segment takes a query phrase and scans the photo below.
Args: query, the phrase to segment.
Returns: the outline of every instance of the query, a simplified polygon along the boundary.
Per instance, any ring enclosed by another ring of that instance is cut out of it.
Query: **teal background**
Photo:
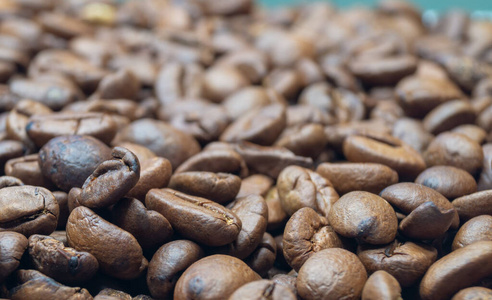
[[[492,0],[418,0],[410,1],[414,3],[423,10],[436,10],[441,12],[451,8],[459,8],[467,10],[471,12],[479,10],[480,11],[492,11]],[[317,1],[311,0],[259,0],[258,2],[267,7],[273,7],[283,5],[292,5],[302,3],[311,3]],[[366,6],[372,6],[379,1],[376,0],[334,0],[328,1],[334,4],[338,7],[350,7],[351,5],[358,4]]]

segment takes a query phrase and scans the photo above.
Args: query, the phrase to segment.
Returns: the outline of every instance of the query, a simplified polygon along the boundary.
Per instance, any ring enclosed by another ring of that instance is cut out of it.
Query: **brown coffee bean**
[[[461,100],[454,100],[442,104],[435,108],[427,114],[423,121],[424,128],[431,133],[436,135],[443,132],[448,131],[462,124],[474,124],[476,116],[472,106],[469,101]]]
[[[423,239],[433,239],[438,237],[445,233],[451,226],[457,227],[458,223],[458,219],[457,212],[449,201],[439,193],[434,190],[423,185],[405,182],[392,185],[384,189],[379,195],[406,216],[399,224],[399,230],[405,235],[412,238]]]
[[[397,300],[402,299],[401,294],[401,289],[400,285],[396,279],[390,274],[385,271],[381,270],[375,272],[369,277],[364,286],[362,293],[362,300],[375,300],[379,299],[384,300]]]
[[[66,282],[86,281],[92,278],[98,270],[99,265],[96,259],[92,254],[85,252],[79,252],[72,248],[63,246],[63,243],[51,237],[39,235],[31,235],[29,238],[29,244],[28,249],[30,259],[35,269],[57,281]]]
[[[5,163],[10,160],[15,158],[20,157],[24,154],[24,148],[23,144],[19,141],[9,140],[2,140],[4,141],[0,141],[0,166],[3,170],[4,169]]]
[[[289,166],[281,172],[277,180],[277,187],[280,200],[282,207],[287,214],[291,215],[303,207],[309,207],[315,210],[322,215],[327,217],[333,205],[338,199],[338,195],[332,186],[331,182],[317,173],[305,168],[294,166]]]
[[[153,157],[153,158],[142,160],[139,157],[140,167],[140,177],[138,181],[132,189],[125,194],[129,197],[133,197],[143,201],[145,198],[145,196],[150,189],[157,188],[161,188],[167,186],[170,181],[171,176],[172,172],[172,167],[170,161],[165,158],[159,157]],[[128,150],[132,151],[131,149]]]
[[[235,151],[243,158],[251,172],[255,172],[261,174],[266,175],[275,179],[279,176],[280,172],[287,166],[294,165],[306,168],[312,167],[313,162],[311,158],[301,157],[303,156],[297,156],[290,151],[282,147],[265,147],[246,142],[233,145]]]
[[[283,254],[287,262],[294,270],[299,271],[305,262],[314,254],[324,249],[331,248],[342,248],[342,242],[328,222],[326,218],[319,215],[311,208],[307,207],[300,209],[292,215],[285,227],[283,237]]]
[[[176,62],[170,62],[162,65],[161,69],[157,75],[155,83],[155,93],[161,105],[165,106],[183,99],[197,98],[202,95],[203,87],[203,71],[202,67],[196,64],[183,64]]]
[[[398,182],[398,174],[392,169],[382,164],[370,163],[323,163],[317,166],[316,172],[330,181],[337,192],[342,195],[352,191],[365,191],[377,194],[386,187]]]
[[[419,173],[425,169],[425,163],[421,155],[408,145],[400,140],[389,135],[381,134],[368,134],[364,135],[353,135],[346,138],[343,144],[343,152],[348,161],[355,162],[366,162],[379,163],[387,166],[398,172],[399,178],[402,180],[415,178]]]
[[[378,134],[390,134],[391,130],[383,121],[379,120],[367,120],[363,121],[344,123],[340,123],[330,126],[325,126],[325,133],[327,137],[328,141],[328,147],[333,147],[337,152],[342,153],[343,144],[347,137],[351,135]]]
[[[284,129],[286,125],[286,110],[284,105],[280,104],[271,104],[258,110],[252,111],[237,119],[237,120],[227,127],[220,137],[220,141],[232,142],[248,141],[254,143],[267,146],[272,145]]]
[[[249,79],[251,83],[256,84],[261,82],[261,81],[266,75],[269,69],[269,61],[267,56],[264,52],[254,48],[241,45],[238,49],[234,49],[234,51],[230,51],[216,60],[215,64],[219,66],[224,65],[234,67],[238,69],[244,75]],[[231,43],[229,42],[226,44],[230,47]],[[240,36],[237,35],[233,38],[237,38]]]
[[[79,35],[90,35],[92,32],[92,27],[88,25],[79,19],[71,18],[63,14],[57,13],[48,12],[44,12],[39,15],[38,20],[43,28],[45,30],[49,32],[64,38],[69,39]]]
[[[291,151],[296,155],[307,157],[316,158],[322,151],[327,143],[327,139],[325,135],[323,126],[316,124],[307,124],[301,127],[287,128],[275,143],[276,146],[284,147]]]
[[[149,119],[140,119],[132,123],[119,131],[115,143],[128,142],[139,144],[146,147],[152,151],[158,156],[166,158],[171,162],[173,169],[175,169],[188,158],[199,152],[200,148],[195,139],[188,135],[163,122]]]
[[[286,111],[287,119],[287,127],[291,127],[300,126],[311,123],[319,124],[324,125],[333,125],[336,121],[336,117],[332,116],[327,113],[322,111],[315,107],[308,105],[293,105],[287,107],[287,113]]]
[[[137,240],[143,249],[147,249],[160,246],[166,241],[170,239],[173,233],[173,230],[168,220],[163,216],[155,211],[149,210],[146,209],[143,203],[136,199],[130,198],[123,198],[113,206],[111,213],[111,219],[114,224],[133,235]]]
[[[415,72],[417,65],[417,60],[415,57],[408,55],[403,55],[399,56],[375,58],[370,56],[366,58],[362,57],[357,58],[349,63],[349,68],[351,72],[365,84],[374,85],[391,85],[395,84],[403,78]]]
[[[111,151],[112,159],[102,162],[86,180],[81,189],[80,193],[73,194],[81,205],[91,208],[100,208],[112,206],[117,202],[130,190],[136,185],[140,177],[140,165],[137,157],[131,152],[125,148],[120,147],[116,147]]]
[[[168,187],[180,191],[184,193],[209,199],[220,204],[224,204],[233,200],[238,193],[241,185],[241,179],[235,175],[224,173],[200,172],[185,172],[176,174],[172,176]]]
[[[356,255],[344,249],[335,248],[325,249],[311,256],[305,263],[300,270],[297,279],[296,285],[300,296],[305,299],[313,299],[318,297],[322,299],[337,299],[341,298],[352,299],[357,299],[361,296],[362,290],[367,279],[367,274],[361,262]]]
[[[183,272],[192,264],[204,256],[203,250],[198,245],[191,241],[187,240],[177,240],[168,243],[159,248],[155,253],[150,262],[147,274],[147,284],[153,298],[171,298],[177,281]]]
[[[452,300],[466,300],[483,299],[487,299],[492,297],[492,290],[484,287],[469,287],[471,288],[466,288],[460,291],[453,296]]]
[[[220,103],[226,98],[235,92],[249,85],[249,81],[247,77],[236,68],[231,66],[216,66],[208,69],[205,73],[203,79],[203,96],[211,101]]]
[[[174,298],[179,299],[185,299],[189,298],[198,299],[226,299],[238,288],[249,282],[262,279],[262,278],[243,262],[235,257],[224,255],[213,255],[201,259],[192,264],[183,274],[178,281],[174,293]]]
[[[158,212],[168,219],[175,231],[185,237],[203,244],[211,246],[222,246],[232,242],[237,238],[242,227],[242,223],[238,216],[228,209],[212,201],[203,198],[192,196],[170,189],[153,189],[148,192],[145,202],[147,208]]]
[[[254,110],[260,109],[271,104],[277,103],[286,105],[285,99],[282,98],[278,93],[271,89],[267,89],[263,87],[253,86],[249,86],[237,91],[226,98],[222,104],[226,110],[227,114],[232,120],[236,120],[247,113]]]
[[[464,170],[449,166],[435,166],[425,170],[416,178],[415,183],[421,184],[437,191],[450,200],[473,193],[477,191],[477,186],[474,178],[469,173]]]
[[[93,299],[87,290],[79,287],[71,287],[63,285],[35,270],[19,270],[16,274],[17,280],[19,285],[13,288],[10,292],[11,299],[23,300],[24,299],[42,299],[65,300],[89,300]]]
[[[424,299],[446,299],[450,297],[459,290],[474,285],[482,279],[486,278],[492,275],[492,266],[489,262],[492,257],[492,241],[480,241],[454,251],[440,259],[429,268],[422,280],[420,284],[420,296]]]
[[[251,195],[240,198],[238,198],[226,207],[241,220],[242,226],[237,238],[231,243],[219,249],[218,248],[219,253],[227,254],[233,256],[243,259],[250,255],[257,247],[261,241],[266,230],[268,215],[268,208],[263,198],[258,195]]]
[[[483,191],[488,189],[492,189],[492,144],[486,144],[482,146],[482,150],[484,158],[482,165],[482,170],[479,177],[477,187],[478,191]]]
[[[130,70],[122,69],[114,73],[106,75],[100,82],[97,89],[95,93],[99,99],[136,99],[138,91],[140,90],[140,83],[138,78]]]
[[[452,248],[453,251],[479,241],[492,241],[492,216],[488,215],[482,215],[473,218],[463,224],[457,233],[453,241]]]
[[[50,234],[56,229],[59,212],[59,208],[56,200],[49,190],[39,187],[26,185],[22,186],[17,186],[7,187],[0,189],[0,231],[14,231],[29,236],[36,233],[41,234]]]
[[[246,284],[237,289],[228,299],[233,300],[241,300],[239,299],[252,300],[266,299],[278,300],[282,299],[293,300],[297,299],[290,289],[284,286],[278,284],[271,280],[267,280],[263,279],[263,280],[254,281]]]
[[[9,160],[5,166],[5,173],[6,175],[15,177],[21,180],[26,184],[36,186],[41,186],[49,189],[53,189],[55,187],[53,183],[43,175],[39,163],[39,154],[32,154]]]
[[[85,181],[92,173],[100,163],[111,158],[111,150],[103,143],[93,137],[85,136],[60,136],[51,140],[40,149],[39,154],[39,163],[42,174],[56,185],[60,189],[67,192],[73,187],[81,187]]]
[[[437,257],[437,250],[433,247],[426,244],[410,242],[403,242],[396,240],[388,245],[380,246],[375,246],[367,244],[359,246],[356,253],[369,273],[371,273],[382,270],[387,272],[398,280],[399,284],[403,287],[407,287],[411,286],[418,281],[435,261]]]
[[[483,161],[483,153],[479,144],[466,136],[456,133],[445,132],[437,136],[430,144],[424,154],[424,158],[428,166],[447,165],[463,169],[473,175],[480,171]]]
[[[68,247],[67,237],[66,232],[65,230],[57,230],[53,232],[48,236],[55,239],[63,243],[64,246]]]
[[[2,257],[0,264],[0,282],[4,282],[5,279],[15,270],[19,267],[21,259],[28,245],[28,241],[26,237],[19,233],[11,231],[2,231],[0,234],[0,257]]]
[[[288,218],[287,214],[282,207],[277,187],[272,187],[268,192],[265,197],[265,201],[267,205],[268,209],[268,220],[267,231],[275,230],[279,228],[286,222]]]
[[[329,223],[338,234],[350,238],[356,238],[366,243],[375,244],[384,244],[394,240],[397,232],[398,222],[395,212],[389,203],[382,198],[372,193],[360,191],[354,191],[343,196],[337,201],[333,205],[328,216]]]
[[[463,124],[452,129],[451,132],[463,134],[463,135],[467,136],[473,140],[480,144],[483,144],[487,136],[487,132],[478,126],[477,125],[469,124]]]
[[[0,176],[0,189],[3,188],[13,186],[21,186],[25,184],[19,179],[15,177],[9,176]]]
[[[487,215],[492,215],[492,204],[491,206],[492,198],[492,190],[486,190],[484,191],[478,192],[461,197],[455,199],[452,203],[458,214],[460,218],[461,222],[465,222],[477,216],[486,214]]]
[[[80,206],[74,209],[70,215],[66,226],[67,236],[69,246],[75,248],[76,250],[90,253],[96,257],[102,272],[116,278],[125,279],[134,279],[141,275],[143,271],[147,268],[148,262],[143,256],[142,249],[135,238],[128,232],[108,222],[96,214],[88,208]]]
[[[61,113],[57,114],[40,115],[31,117],[26,127],[27,134],[38,147],[41,147],[54,137],[65,135],[81,135],[92,136],[107,144],[109,144],[115,135],[117,130],[116,124],[110,116],[102,113]]]
[[[186,172],[198,171],[220,173],[229,173],[243,177],[247,176],[248,172],[248,168],[243,158],[239,154],[228,147],[230,149],[204,149],[204,151],[194,155],[184,162],[176,169],[175,174]]]
[[[396,87],[396,95],[397,93],[399,103],[405,111],[407,115],[414,117],[421,117],[439,105],[450,100],[461,99],[463,98],[463,94],[459,88],[451,81],[449,79],[426,76],[408,76],[399,82]]]
[[[132,296],[129,294],[122,291],[117,290],[110,288],[105,288],[99,292],[94,298],[96,300],[132,300]]]
[[[417,120],[408,118],[401,118],[394,123],[392,134],[395,137],[403,141],[422,154],[425,150],[433,138],[432,134],[428,133],[421,122]]]
[[[256,174],[247,177],[242,180],[239,191],[237,195],[238,198],[250,195],[260,195],[265,197],[267,193],[273,184],[273,180],[269,177],[260,174]]]
[[[277,251],[276,244],[275,240],[269,233],[265,232],[260,243],[254,251],[246,258],[244,260],[251,268],[261,276],[265,277],[270,269],[273,267],[276,257]]]
[[[65,227],[69,216],[68,201],[68,194],[64,192],[60,191],[53,191],[52,193],[56,200],[59,206],[59,215],[57,224],[57,228],[58,230],[66,228]]]

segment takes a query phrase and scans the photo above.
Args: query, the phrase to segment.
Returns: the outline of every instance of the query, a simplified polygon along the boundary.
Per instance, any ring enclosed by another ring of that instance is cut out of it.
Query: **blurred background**
[[[438,14],[450,9],[455,8],[463,9],[471,13],[474,18],[481,18],[492,19],[492,0],[417,0],[413,0],[412,3],[421,8],[424,13],[431,14]],[[284,5],[291,5],[318,2],[320,1],[308,0],[258,0],[262,5],[269,8],[272,8]],[[342,8],[357,5],[372,6],[376,4],[379,0],[334,0],[326,2],[332,3],[336,6]]]

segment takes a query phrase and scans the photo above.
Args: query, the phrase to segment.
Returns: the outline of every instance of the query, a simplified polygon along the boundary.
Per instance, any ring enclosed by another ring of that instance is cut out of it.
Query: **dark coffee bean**
[[[2,282],[15,270],[19,267],[21,259],[28,245],[28,241],[26,237],[19,233],[11,231],[2,231],[0,234],[0,257],[3,257],[0,261],[0,282]]]
[[[111,219],[114,224],[132,234],[137,240],[143,249],[153,248],[162,245],[166,241],[170,239],[173,233],[173,230],[168,220],[160,214],[155,211],[147,210],[142,202],[131,198],[123,198],[113,206],[111,213]]]
[[[297,299],[290,289],[284,286],[278,284],[273,281],[264,279],[262,280],[254,281],[246,284],[242,286],[233,293],[228,299],[235,300],[241,300],[239,299],[252,300],[266,299],[278,300],[282,299],[293,300]]]
[[[155,298],[171,298],[176,284],[182,273],[192,264],[203,257],[204,253],[200,246],[189,240],[177,240],[168,243],[159,248],[155,253],[149,264],[147,275],[147,282],[151,295]]]
[[[303,264],[314,254],[324,249],[331,248],[342,248],[342,242],[337,234],[329,224],[327,219],[319,215],[311,208],[306,207],[300,209],[292,215],[285,227],[283,237],[283,255],[288,264],[295,270],[299,271]]]
[[[492,256],[492,241],[480,241],[456,250],[440,259],[436,263],[432,265],[426,273],[420,284],[420,296],[424,299],[446,299],[450,297],[461,289],[472,286],[481,280],[492,275],[492,265],[489,263]]]
[[[39,150],[39,163],[43,176],[48,178],[58,187],[62,190],[67,192],[73,187],[82,187],[85,181],[92,173],[100,163],[111,158],[111,150],[105,144],[94,138],[86,136],[61,136],[51,140]]]
[[[24,153],[24,148],[23,144],[19,141],[9,140],[2,140],[4,141],[0,141],[0,166],[3,170],[3,168],[8,160],[16,158],[22,156]]]
[[[73,248],[65,247],[63,243],[51,237],[39,235],[31,235],[29,238],[29,244],[28,249],[30,259],[35,269],[57,281],[64,282],[70,282],[85,281],[91,279],[98,270],[99,265],[95,257],[91,253],[77,251]]]
[[[427,270],[435,261],[437,257],[437,251],[434,247],[421,243],[407,242],[395,241],[387,245],[382,246],[364,245],[360,245],[357,251],[358,256],[369,273],[371,273],[382,270],[387,272],[398,280],[399,284],[403,287],[407,287],[411,286],[419,280],[424,275]]]
[[[60,191],[53,191],[52,193],[55,198],[57,203],[58,203],[59,209],[59,215],[57,225],[57,229],[60,230],[65,228],[69,216],[68,199],[68,194],[64,192]]]
[[[238,194],[241,184],[241,179],[235,175],[224,173],[200,172],[182,172],[184,173],[179,173],[172,176],[168,187],[190,195],[193,195],[209,199],[220,204],[224,204],[232,201]]]
[[[264,232],[262,240],[256,249],[248,257],[243,260],[256,272],[261,276],[264,277],[266,276],[268,271],[273,267],[276,257],[277,252],[275,239],[268,233]]]
[[[193,298],[196,299],[226,299],[238,288],[249,282],[262,279],[261,277],[243,262],[235,257],[224,255],[213,255],[201,259],[192,264],[183,274],[178,281],[174,293],[174,298],[179,299]]]
[[[75,248],[76,250],[90,253],[96,257],[101,271],[116,278],[127,279],[134,279],[141,275],[143,271],[147,268],[148,262],[143,256],[142,249],[135,238],[128,232],[106,221],[88,208],[84,207],[77,207],[71,212],[66,226],[67,236],[69,246]]]
[[[154,210],[162,214],[171,224],[175,231],[185,237],[203,244],[211,246],[222,246],[232,242],[237,238],[242,227],[242,223],[238,216],[228,209],[212,201],[202,198],[189,195],[169,189],[151,189],[147,195],[145,203],[148,209]]]
[[[298,275],[296,284],[299,294],[302,298],[309,299],[317,297],[328,299],[338,299],[344,297],[348,299],[357,299],[361,296],[364,285],[367,279],[367,273],[358,257],[354,254],[344,249],[337,248],[323,249],[309,258],[301,268]]]
[[[36,233],[41,234],[50,234],[56,229],[59,212],[59,207],[55,198],[49,190],[39,187],[26,185],[22,186],[17,186],[7,187],[0,189],[0,231],[14,231],[29,236]]]

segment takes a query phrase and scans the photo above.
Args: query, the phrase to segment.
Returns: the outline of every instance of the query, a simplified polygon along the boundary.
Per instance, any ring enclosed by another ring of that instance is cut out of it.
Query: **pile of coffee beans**
[[[1,0],[0,5],[0,201],[0,299],[38,300],[227,299],[233,300],[358,299],[412,299],[435,300],[492,299],[492,22],[474,19],[462,11],[449,11],[433,22],[423,22],[421,10],[401,0],[382,0],[375,8],[338,9],[325,2],[266,11],[250,0]]]

